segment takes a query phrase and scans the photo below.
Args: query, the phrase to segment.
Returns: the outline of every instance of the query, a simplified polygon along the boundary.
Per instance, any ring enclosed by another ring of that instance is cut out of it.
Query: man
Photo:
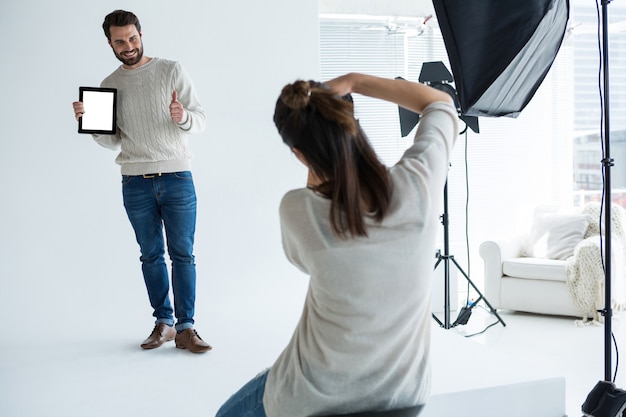
[[[193,327],[196,284],[196,269],[193,249],[196,219],[196,196],[190,168],[190,155],[186,134],[202,132],[205,128],[206,116],[198,100],[191,80],[179,63],[159,58],[150,58],[143,54],[142,33],[139,20],[132,12],[115,10],[104,18],[103,29],[114,54],[123,64],[100,83],[102,87],[118,89],[117,118],[117,133],[113,135],[93,135],[95,140],[101,145],[114,150],[120,148],[116,161],[121,167],[124,205],[140,248],[143,275],[156,323],[153,331],[140,346],[145,349],[158,348],[164,343],[175,339],[176,347],[198,353],[209,351],[212,347],[204,342]],[[170,282],[164,256],[165,248],[163,227],[167,238],[167,248],[171,262],[174,309],[169,298]],[[85,110],[82,102],[73,102],[76,120],[83,116]]]

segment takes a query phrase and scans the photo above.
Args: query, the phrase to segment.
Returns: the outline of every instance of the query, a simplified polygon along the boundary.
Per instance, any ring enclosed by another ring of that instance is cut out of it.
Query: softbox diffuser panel
[[[454,78],[462,115],[498,117],[503,116],[516,117],[532,98],[554,61],[565,34],[569,13],[569,0],[432,0],[442,34]]]

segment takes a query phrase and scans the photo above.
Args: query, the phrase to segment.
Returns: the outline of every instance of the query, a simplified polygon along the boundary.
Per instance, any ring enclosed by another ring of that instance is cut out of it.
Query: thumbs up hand
[[[182,104],[178,100],[176,90],[172,94],[172,100],[169,106],[170,113],[172,120],[178,124],[181,124],[188,119],[185,118],[187,117],[186,112]]]

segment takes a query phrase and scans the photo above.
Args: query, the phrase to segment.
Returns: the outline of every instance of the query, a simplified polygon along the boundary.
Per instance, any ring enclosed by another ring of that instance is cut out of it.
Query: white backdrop
[[[9,322],[51,333],[59,330],[47,325],[70,321],[76,325],[117,322],[141,316],[149,323],[151,314],[140,273],[139,252],[122,206],[119,168],[113,161],[117,154],[97,145],[89,136],[78,134],[71,107],[81,85],[95,86],[119,65],[100,27],[104,16],[117,7],[134,11],[142,22],[145,54],[179,60],[193,78],[209,119],[206,132],[190,137],[199,204],[196,255],[198,270],[198,321],[212,323],[212,316],[229,314],[223,308],[253,310],[259,305],[249,305],[248,296],[280,312],[280,302],[302,302],[292,291],[303,291],[307,283],[282,255],[277,214],[279,200],[286,190],[304,184],[305,171],[279,139],[271,120],[274,104],[282,85],[297,78],[317,78],[319,73],[318,1],[293,2],[286,0],[223,2],[144,0],[88,3],[78,1],[4,0],[0,8],[0,191],[0,291]],[[552,90],[542,88],[519,119],[481,119],[481,135],[470,134],[469,158],[471,202],[469,212],[472,280],[481,285],[482,263],[476,252],[481,241],[518,229],[519,212],[536,205],[571,201],[571,151],[563,145],[571,119],[560,120],[545,114],[545,103],[553,100]],[[464,138],[460,138],[452,163],[450,190],[452,252],[465,267],[465,221]],[[499,123],[510,129],[506,137],[492,134]]]
[[[0,414],[19,416],[41,415],[39,409],[54,410],[65,416],[71,410],[93,409],[93,401],[142,407],[155,395],[144,379],[162,374],[168,365],[202,378],[199,384],[171,384],[175,395],[205,396],[198,407],[207,407],[209,413],[262,366],[269,366],[291,336],[308,280],[285,260],[280,241],[277,206],[286,190],[304,185],[306,172],[279,139],[271,120],[274,104],[282,85],[297,78],[319,78],[318,0],[204,1],[129,0],[92,2],[73,0],[1,0],[0,13],[0,294],[5,330],[0,333]],[[198,202],[198,218],[195,255],[198,268],[197,330],[217,349],[203,361],[162,350],[163,370],[155,368],[151,357],[134,355],[154,324],[140,270],[138,247],[122,206],[119,168],[114,162],[116,153],[99,146],[88,136],[78,134],[71,103],[78,98],[78,86],[95,86],[119,65],[100,27],[105,15],[118,7],[136,12],[142,22],[145,54],[179,60],[193,78],[209,120],[206,132],[190,137]],[[523,203],[531,205],[549,200],[568,200],[557,192],[564,188],[545,180],[553,168],[567,174],[568,159],[555,166],[541,163],[567,153],[549,141],[561,124],[532,104],[518,120],[481,121],[481,135],[470,137],[469,153],[472,200],[470,216],[473,255],[480,241],[516,227],[511,221]],[[450,198],[456,208],[464,206],[463,142],[461,137],[454,154]],[[455,208],[451,221],[452,251],[464,266],[464,212]],[[510,128],[510,136],[500,137],[489,127],[501,122]],[[101,342],[102,350],[111,349],[118,356],[107,356],[91,350]],[[509,148],[506,158],[493,157],[493,149]],[[551,101],[550,90],[538,93],[539,100]],[[179,381],[180,373],[169,369],[170,381]],[[83,391],[66,398],[62,394],[84,387]],[[472,271],[482,263],[475,254]],[[76,351],[84,360],[73,361]],[[472,276],[480,284],[481,273]],[[74,402],[82,406],[65,409]]]
[[[208,117],[206,132],[190,136],[198,201],[198,218],[195,253],[198,270],[197,325],[206,335],[229,311],[248,306],[249,311],[281,302],[258,297],[260,288],[304,289],[306,279],[292,279],[300,274],[284,258],[280,242],[278,211],[279,200],[286,190],[305,184],[305,171],[281,142],[272,122],[274,103],[283,85],[296,79],[319,77],[317,0],[295,2],[286,0],[217,2],[148,0],[87,2],[74,0],[4,0],[0,6],[0,121],[0,292],[6,324],[30,330],[25,338],[57,337],[85,326],[121,326],[139,318],[137,338],[150,330],[153,321],[141,274],[138,248],[122,205],[119,167],[113,162],[117,153],[99,146],[87,135],[78,135],[71,103],[78,98],[78,86],[96,86],[119,65],[107,43],[101,25],[105,15],[118,8],[134,11],[142,23],[145,55],[179,60],[192,77]],[[14,337],[3,332],[0,343]],[[249,305],[248,298],[258,300],[258,305]],[[294,302],[301,303],[303,297],[295,296]]]

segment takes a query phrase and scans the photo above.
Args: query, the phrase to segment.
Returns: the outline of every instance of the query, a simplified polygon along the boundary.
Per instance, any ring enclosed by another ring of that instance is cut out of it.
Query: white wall
[[[78,135],[71,104],[78,97],[78,86],[95,86],[119,65],[106,41],[101,26],[104,16],[118,7],[136,12],[142,24],[145,55],[179,60],[191,75],[208,116],[207,132],[190,137],[199,205],[196,244],[198,275],[197,323],[205,332],[231,309],[244,309],[247,297],[258,298],[259,305],[248,306],[251,312],[269,301],[257,296],[259,288],[299,289],[307,283],[283,257],[279,234],[278,203],[286,190],[303,185],[306,173],[278,137],[272,122],[274,103],[283,85],[301,77],[306,79],[319,77],[317,0],[293,1],[286,0],[209,2],[197,0],[175,2],[162,0],[84,1],[3,0],[0,6],[0,176],[0,288],[5,324],[29,329],[36,338],[82,326],[119,325],[139,317],[143,320],[138,339],[151,329],[152,317],[140,272],[139,251],[122,205],[119,168],[114,162],[116,153],[99,146],[87,135]],[[4,332],[0,341],[12,336]]]
[[[530,102],[517,118],[479,118],[480,134],[469,131],[467,141],[464,135],[459,137],[454,151],[449,174],[450,240],[451,253],[478,287],[482,289],[483,279],[483,261],[478,252],[479,246],[483,241],[505,238],[530,231],[534,209],[539,206],[555,206],[566,207],[572,205],[572,151],[571,147],[572,127],[572,100],[556,101],[560,112],[551,114],[545,110],[552,107],[558,90],[550,81],[551,77],[562,77],[565,62],[555,62],[553,69]],[[470,262],[468,263],[466,239],[466,214],[467,219],[470,251]],[[459,289],[463,292],[467,288],[465,280],[460,278]],[[466,181],[465,143],[467,142],[467,155],[468,185]],[[469,187],[469,201],[466,213],[466,187]],[[563,91],[558,92],[563,99]]]
[[[144,0],[93,3],[76,1],[4,0],[0,8],[0,191],[0,291],[9,323],[19,323],[45,333],[47,325],[70,321],[77,325],[126,321],[139,316],[148,323],[152,322],[139,267],[139,252],[122,206],[119,167],[113,163],[116,154],[95,144],[90,137],[78,134],[71,107],[81,85],[96,85],[118,66],[100,26],[105,15],[117,7],[132,10],[142,19],[145,54],[179,60],[193,77],[209,119],[207,132],[190,137],[199,203],[196,254],[199,278],[197,319],[201,330],[235,309],[252,311],[260,306],[247,304],[256,298],[263,307],[279,311],[282,303],[301,304],[306,281],[283,257],[276,209],[284,192],[305,182],[305,171],[280,141],[271,120],[274,103],[282,85],[296,78],[318,78],[318,1],[223,2]],[[451,252],[478,285],[482,284],[482,262],[477,253],[479,243],[521,227],[516,222],[522,212],[537,204],[567,203],[571,196],[566,185],[572,162],[564,157],[562,166],[540,165],[556,154],[571,155],[554,144],[555,131],[569,121],[549,122],[539,109],[542,101],[551,100],[551,91],[541,90],[518,119],[481,119],[481,135],[469,134],[470,206],[469,210],[471,270],[466,266],[465,243],[465,190],[463,153],[464,137],[459,139],[450,175]],[[511,137],[496,137],[491,133],[496,123],[510,127]],[[555,169],[567,178],[557,184],[545,181]],[[510,150],[507,158],[493,158],[490,151],[504,147]],[[513,183],[507,177],[527,171],[528,177]]]

